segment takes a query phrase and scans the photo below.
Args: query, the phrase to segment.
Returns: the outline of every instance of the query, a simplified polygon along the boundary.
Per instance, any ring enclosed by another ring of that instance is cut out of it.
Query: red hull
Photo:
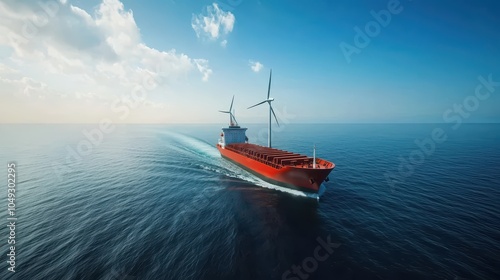
[[[218,144],[217,147],[223,157],[228,159],[270,183],[290,188],[317,194],[320,186],[335,166],[332,162],[316,158],[316,164],[313,168],[313,159],[303,155],[293,154],[288,152],[246,143],[227,145],[225,148]]]

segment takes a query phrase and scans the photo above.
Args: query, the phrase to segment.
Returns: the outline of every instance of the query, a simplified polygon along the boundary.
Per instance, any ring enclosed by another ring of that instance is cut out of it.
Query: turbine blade
[[[219,112],[224,113],[231,113],[228,111],[223,111],[219,110]]]
[[[272,76],[272,68],[270,71],[270,75],[268,89],[267,99],[269,99],[270,95],[271,82]]]
[[[248,109],[252,108],[265,103],[269,101],[265,100],[259,103],[254,105],[247,108]]]
[[[270,109],[272,113],[273,114],[275,119],[278,126],[279,127],[280,126],[276,115],[271,105],[272,104],[268,104],[270,105]]]
[[[231,112],[230,114],[236,124],[238,123],[235,117]]]
[[[234,94],[232,100],[231,105],[229,110],[231,113],[232,109],[234,100]]]

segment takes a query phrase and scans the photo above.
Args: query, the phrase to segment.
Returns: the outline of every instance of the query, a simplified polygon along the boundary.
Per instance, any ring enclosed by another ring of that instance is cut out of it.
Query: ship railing
[[[296,164],[298,162],[303,161],[308,159],[308,157],[306,156],[297,156],[295,157],[291,157],[287,158],[279,159],[279,163],[283,165],[290,164],[292,164],[292,162]]]

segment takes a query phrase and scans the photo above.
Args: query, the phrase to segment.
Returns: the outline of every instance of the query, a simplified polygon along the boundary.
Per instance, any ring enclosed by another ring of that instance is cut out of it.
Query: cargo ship
[[[273,148],[271,144],[271,123],[273,115],[279,127],[279,123],[271,104],[274,98],[270,98],[270,94],[272,75],[271,69],[269,80],[267,99],[247,108],[249,109],[267,103],[269,107],[268,140],[268,147],[249,143],[246,134],[247,128],[240,127],[234,115],[233,107],[234,99],[234,95],[228,111],[220,111],[218,112],[229,114],[229,126],[222,129],[218,142],[216,146],[222,157],[234,163],[244,169],[252,173],[263,180],[274,185],[304,192],[310,194],[317,195],[320,191],[321,184],[325,181],[329,181],[328,176],[335,166],[335,164],[326,160],[316,157],[316,151],[313,147],[313,156],[310,157],[306,155]]]

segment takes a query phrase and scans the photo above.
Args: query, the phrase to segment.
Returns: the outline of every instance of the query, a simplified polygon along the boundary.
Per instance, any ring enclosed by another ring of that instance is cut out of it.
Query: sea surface
[[[500,279],[500,124],[465,124],[455,129],[447,124],[287,124],[275,129],[274,147],[312,155],[312,146],[316,146],[317,156],[334,162],[336,166],[325,186],[326,190],[320,201],[278,190],[221,158],[215,147],[222,125],[116,125],[113,130],[99,135],[97,125],[1,125],[0,133],[1,220],[4,226],[0,227],[0,279],[291,279]],[[8,271],[9,237],[7,203],[7,163],[16,163],[16,186],[15,273]],[[266,125],[248,125],[250,142],[265,144]]]

